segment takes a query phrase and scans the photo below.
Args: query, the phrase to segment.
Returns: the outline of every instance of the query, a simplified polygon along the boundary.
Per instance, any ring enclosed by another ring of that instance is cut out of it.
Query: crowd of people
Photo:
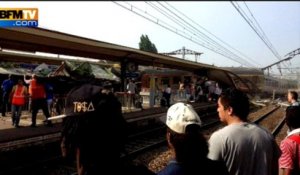
[[[49,83],[38,81],[36,75],[32,73],[31,79],[27,79],[26,75],[24,75],[24,78],[17,78],[16,84],[10,75],[8,75],[8,79],[4,80],[1,86],[2,94],[2,105],[1,103],[2,111],[2,117],[5,117],[7,114],[7,112],[11,112],[12,125],[17,128],[21,127],[20,126],[20,120],[22,112],[28,103],[28,108],[31,113],[31,127],[36,127],[36,119],[39,108],[40,110],[41,108],[45,117],[44,123],[48,126],[52,126],[52,122],[46,119],[50,117],[53,95],[53,86]]]
[[[167,166],[156,174],[159,175],[193,175],[206,173],[214,175],[300,175],[300,106],[298,100],[298,94],[294,91],[289,91],[287,97],[290,106],[286,110],[285,121],[289,129],[286,137],[278,146],[271,132],[247,120],[250,105],[248,95],[234,88],[223,89],[217,99],[219,120],[226,126],[214,132],[208,139],[204,136],[201,130],[202,121],[191,105],[183,102],[179,102],[169,106],[167,113],[162,119],[167,127],[166,136],[168,147],[172,153],[172,157]],[[138,175],[148,175],[155,174],[143,165],[136,165],[129,161],[125,162],[120,160],[120,155],[123,150],[127,140],[127,124],[122,115],[122,106],[115,94],[106,87],[85,83],[70,90],[66,98],[65,115],[61,115],[63,122],[61,142],[62,157],[75,160],[78,175],[95,175],[104,172]],[[45,124],[51,127],[54,118],[50,117],[47,102],[46,87],[37,81],[34,74],[29,81],[24,75],[24,81],[30,85],[28,89],[23,85],[23,80],[19,78],[16,85],[8,79],[2,83],[3,92],[9,92],[7,104],[10,100],[12,104],[12,121],[15,127],[19,127],[21,112],[27,96],[31,96],[32,114],[32,127],[36,127],[36,113],[41,108],[46,118]],[[7,95],[3,93],[3,101],[7,99]],[[134,90],[128,85],[129,92]],[[111,168],[112,164],[115,168]]]
[[[197,102],[209,102],[211,101],[216,102],[218,98],[222,92],[222,88],[220,84],[217,82],[208,80],[204,78],[200,78],[195,82],[185,82],[179,81],[178,83],[178,89],[174,88],[177,87],[177,86],[173,84],[172,86],[169,84],[161,85],[163,86],[160,90],[157,86],[156,88],[157,98],[162,91],[161,95],[162,94],[160,98],[160,106],[165,107],[170,107],[171,103],[176,103],[176,101]]]
[[[212,134],[208,140],[204,136],[200,129],[202,123],[200,118],[191,105],[182,102],[176,103],[169,107],[166,115],[163,119],[167,127],[167,131],[166,135],[168,146],[172,154],[172,158],[166,167],[157,173],[159,175],[192,175],[207,173],[214,175],[272,175],[276,174],[283,175],[294,175],[299,165],[300,152],[294,150],[299,150],[300,146],[299,142],[300,124],[300,107],[294,105],[288,108],[286,114],[286,122],[290,130],[287,138],[282,141],[280,147],[276,143],[272,134],[265,129],[248,121],[247,117],[249,113],[249,100],[246,94],[234,88],[230,88],[223,91],[218,99],[218,112],[220,120],[226,125]],[[122,116],[121,105],[113,93],[102,93],[102,88],[87,84],[73,89],[67,96],[67,106],[65,118],[63,123],[62,138],[62,154],[66,157],[72,155],[77,163],[77,170],[79,175],[83,175],[98,174],[105,171],[116,173],[143,174],[155,174],[142,165],[137,165],[127,162],[125,163],[120,160],[120,154],[126,142],[126,122]],[[78,103],[93,106],[92,110],[83,110],[73,105]],[[111,169],[109,165],[117,166],[119,168]],[[101,138],[101,142],[98,141],[94,138]],[[103,159],[106,160],[103,165]],[[295,101],[290,103],[295,104]]]

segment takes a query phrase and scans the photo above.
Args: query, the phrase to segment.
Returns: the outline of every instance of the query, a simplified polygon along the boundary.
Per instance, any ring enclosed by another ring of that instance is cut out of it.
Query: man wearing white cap
[[[227,175],[228,173],[225,166],[222,162],[213,161],[207,158],[208,150],[208,145],[206,139],[200,131],[201,127],[201,121],[198,115],[195,111],[191,105],[180,102],[173,105],[168,109],[167,116],[163,117],[165,122],[167,126],[167,139],[168,145],[172,153],[172,159],[167,166],[163,170],[158,173],[158,175],[188,175],[201,174],[204,172],[210,172],[207,174],[214,175]]]

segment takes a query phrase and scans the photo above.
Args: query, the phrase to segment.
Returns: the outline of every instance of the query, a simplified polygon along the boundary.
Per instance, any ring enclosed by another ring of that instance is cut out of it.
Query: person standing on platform
[[[220,87],[219,83],[216,82],[215,86],[216,84],[216,86],[214,94],[214,100],[212,101],[217,101],[222,92],[222,88]]]
[[[6,112],[9,111],[10,111],[9,99],[10,93],[14,85],[14,83],[11,77],[11,74],[9,74],[8,77],[8,79],[4,80],[1,87],[2,89],[2,117],[6,116]]]
[[[66,110],[65,115],[48,118],[51,120],[60,118],[64,118],[62,128],[61,147],[62,155],[65,160],[76,160],[77,174],[81,175],[118,174],[143,175],[153,175],[155,174],[146,168],[148,167],[134,165],[129,162],[122,162],[120,158],[121,153],[125,145],[127,134],[127,124],[123,117],[121,104],[113,93],[105,90],[101,87],[90,84],[84,84],[77,87],[75,87],[67,94],[66,101]]]
[[[135,101],[136,87],[137,89],[136,85],[132,79],[130,79],[128,84],[127,85],[126,89],[127,88],[128,97],[128,101],[127,99],[128,104],[127,106],[129,109],[133,106],[135,105]]]
[[[298,93],[295,91],[288,91],[287,98],[287,102],[288,100],[289,105],[286,109],[286,113],[287,113],[287,109],[290,107],[296,106],[300,106],[299,102],[298,101]],[[290,130],[288,127],[287,134],[289,134]]]
[[[32,78],[29,80],[26,79],[26,75],[24,75],[24,80],[28,85],[29,83],[29,92],[31,100],[32,118],[32,122],[31,127],[36,127],[36,117],[39,109],[43,109],[43,113],[45,116],[47,120],[50,116],[47,104],[46,97],[45,87],[44,84],[37,81],[37,78],[35,74],[32,74]],[[46,120],[43,122],[45,122],[47,126],[52,126],[52,125],[51,121]]]
[[[50,115],[52,114],[53,99],[54,97],[53,91],[53,87],[51,83],[46,83],[45,87],[46,89],[46,97],[48,110]]]
[[[179,86],[178,95],[179,99],[184,98],[185,98],[185,92],[184,83],[180,81],[179,82]]]
[[[298,101],[298,93],[295,91],[289,91],[287,95],[287,99],[290,104],[290,106],[299,106],[300,105]]]
[[[247,117],[249,113],[249,100],[246,94],[234,88],[230,88],[222,92],[218,100],[218,114],[221,122],[225,123],[227,126],[214,132],[209,139],[209,151],[208,158],[225,162],[230,175],[274,175],[278,174],[278,159],[281,153],[279,148],[272,134],[263,128],[253,123],[247,122]]]
[[[16,127],[17,128],[19,128],[19,124],[22,111],[22,107],[24,106],[26,102],[26,98],[28,94],[28,92],[27,87],[23,85],[23,81],[20,79],[19,78],[17,85],[14,86],[11,92],[10,96],[12,107],[12,125]]]
[[[172,93],[170,85],[168,84],[163,93],[163,96],[166,100],[166,106],[169,107],[170,107],[171,91]]]
[[[211,81],[208,82],[210,82],[208,88],[209,93],[208,91],[209,95],[208,93],[208,99],[209,101],[213,101],[214,99],[215,91],[216,87],[215,82]]]

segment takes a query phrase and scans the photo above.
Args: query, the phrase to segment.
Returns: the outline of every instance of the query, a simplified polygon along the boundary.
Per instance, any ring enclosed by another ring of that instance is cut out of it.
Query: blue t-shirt
[[[184,170],[182,166],[175,160],[171,160],[165,168],[159,172],[158,171],[158,175],[184,175]]]
[[[206,174],[213,175],[229,175],[225,163],[221,161],[215,161],[208,159],[204,159],[198,163],[194,162],[193,164],[188,166],[184,166],[183,164],[178,162],[175,160],[171,160],[165,168],[159,172],[158,173],[157,175],[195,175],[204,174],[204,172],[210,172]]]
[[[53,91],[53,86],[52,85],[47,83],[46,86],[46,99],[48,100],[53,99],[54,96]]]
[[[14,83],[11,79],[7,79],[5,80],[4,80],[2,84],[2,88],[4,93],[8,93],[12,90]]]

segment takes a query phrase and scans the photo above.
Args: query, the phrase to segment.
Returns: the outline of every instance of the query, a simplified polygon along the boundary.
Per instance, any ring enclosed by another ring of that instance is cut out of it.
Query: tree
[[[147,35],[144,36],[143,34],[140,38],[139,47],[140,50],[146,51],[150,52],[157,53],[157,51],[156,47],[149,39]]]

